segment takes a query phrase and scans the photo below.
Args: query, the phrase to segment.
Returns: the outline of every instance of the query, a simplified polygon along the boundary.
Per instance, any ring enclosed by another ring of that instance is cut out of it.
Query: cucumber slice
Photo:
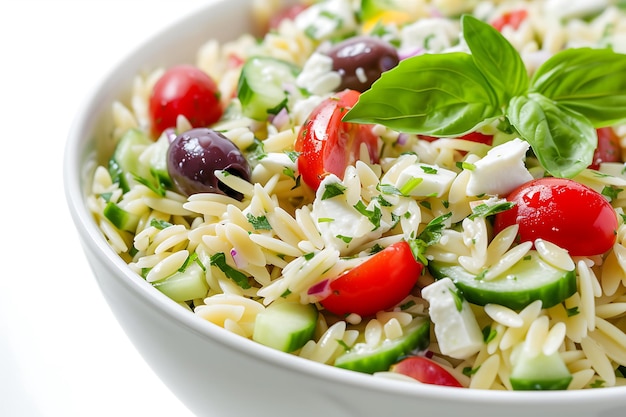
[[[123,209],[116,204],[112,202],[108,202],[105,207],[103,211],[104,216],[118,229],[123,230],[130,232],[135,232],[137,228],[140,219],[139,215],[129,212]]]
[[[144,177],[148,174],[139,162],[139,156],[148,146],[154,143],[141,131],[137,129],[129,129],[122,137],[118,143],[112,156],[109,161],[109,171],[113,181],[118,183],[124,192],[129,192],[129,184],[132,180],[133,175]]]
[[[490,303],[499,304],[515,310],[522,309],[535,300],[541,300],[543,308],[548,308],[562,302],[576,292],[576,275],[574,271],[566,271],[555,267],[542,260],[535,250],[531,250],[526,257],[521,260],[504,273],[494,279],[487,281],[467,271],[461,265],[435,261],[429,262],[428,266],[431,273],[437,280],[448,276],[462,292],[466,300],[473,304],[482,305]]]
[[[426,348],[430,341],[430,321],[424,318],[415,318],[404,330],[404,335],[399,338],[391,340],[387,339],[377,346],[370,346],[364,343],[358,343],[348,351],[337,358],[334,365],[341,368],[372,374],[376,372],[387,371],[391,365],[399,361],[401,357],[414,350],[422,350]]]
[[[287,103],[288,95],[285,86],[290,84],[295,86],[296,77],[299,71],[296,66],[288,62],[273,58],[272,57],[251,57],[244,65],[239,79],[237,95],[242,106],[243,115],[256,120],[266,120],[269,114],[275,114]]]
[[[167,154],[170,142],[166,134],[163,134],[153,145],[149,161],[150,167],[150,172],[160,185],[166,188],[169,188],[173,185],[167,169]]]
[[[206,279],[204,269],[194,262],[189,264],[184,271],[179,271],[168,277],[162,280],[153,282],[152,285],[160,291],[176,302],[182,302],[205,297],[209,289]]]
[[[318,312],[317,308],[311,304],[302,304],[294,302],[275,302],[266,307],[265,310],[257,315],[252,339],[261,344],[286,352],[292,352],[302,347],[305,343],[313,338],[315,330],[317,324]]]
[[[549,355],[541,353],[535,356],[530,356],[522,344],[519,351],[509,379],[514,390],[562,390],[567,389],[573,377],[569,371],[559,353],[555,352]]]

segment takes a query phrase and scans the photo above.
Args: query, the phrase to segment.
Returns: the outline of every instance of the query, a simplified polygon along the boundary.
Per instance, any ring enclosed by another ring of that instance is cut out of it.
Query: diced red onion
[[[233,248],[230,252],[231,255],[235,264],[238,268],[242,268],[247,267],[248,263],[242,255],[240,254]]]
[[[330,282],[327,278],[315,284],[308,289],[307,294],[316,298],[319,300],[322,300],[330,295],[332,291],[330,287]]]
[[[421,47],[415,47],[417,48],[400,50],[398,52],[399,59],[402,60],[415,56],[423,54],[425,51],[425,49]]]
[[[274,126],[279,129],[279,130],[288,125],[289,121],[289,114],[286,108],[282,108],[272,119],[271,121]]]
[[[399,133],[396,143],[401,146],[405,145],[407,143],[409,136],[408,134],[404,133]]]

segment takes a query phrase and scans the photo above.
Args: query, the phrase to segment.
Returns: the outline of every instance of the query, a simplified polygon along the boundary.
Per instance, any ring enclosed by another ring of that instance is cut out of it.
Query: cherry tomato
[[[489,145],[493,145],[493,135],[488,135],[478,132],[471,132],[458,138],[470,141],[484,144]],[[419,139],[425,140],[429,142],[432,142],[440,138],[436,137],[423,135],[419,135]]]
[[[223,113],[218,87],[213,79],[207,74],[195,66],[187,65],[181,65],[170,68],[156,83],[149,100],[149,114],[151,119],[153,136],[158,137],[166,128],[175,127],[177,116],[182,115],[186,117],[193,127],[206,127],[218,121]]]
[[[586,186],[569,179],[557,178],[543,178],[530,181],[511,192],[507,199],[515,204],[513,208],[497,214],[494,220],[494,229],[496,233],[516,222],[519,226],[519,241],[533,241],[540,238],[560,246],[574,256],[587,256],[601,254],[609,250],[615,242],[618,223],[615,211],[605,197]]]
[[[413,356],[405,359],[396,364],[392,365],[391,371],[409,376],[423,383],[445,386],[459,387],[463,387],[459,381],[443,367],[434,361],[423,356]]]
[[[325,100],[313,110],[309,117],[300,130],[295,145],[295,150],[300,153],[298,160],[298,168],[304,182],[313,189],[317,189],[324,177],[331,173],[342,178],[346,167],[355,163],[359,157],[361,144],[366,144],[370,159],[374,162],[378,162],[378,138],[372,131],[372,125],[350,123],[341,121],[343,117],[358,100],[360,93],[353,90],[345,90]]]
[[[394,306],[408,295],[416,283],[423,269],[423,264],[416,261],[407,242],[402,241],[389,246],[369,258],[361,264],[341,275],[330,283],[331,294],[321,301],[322,306],[332,313],[339,315],[354,313],[364,316],[372,315],[379,311],[385,310]]]
[[[522,22],[527,18],[528,14],[527,10],[523,9],[513,10],[505,13],[501,16],[493,20],[491,24],[495,29],[501,32],[505,26],[509,26],[516,30],[517,30]]]
[[[600,164],[604,162],[621,162],[621,152],[620,139],[611,127],[606,127],[597,129],[598,144],[593,157],[593,161],[589,168],[594,169],[599,169]]]

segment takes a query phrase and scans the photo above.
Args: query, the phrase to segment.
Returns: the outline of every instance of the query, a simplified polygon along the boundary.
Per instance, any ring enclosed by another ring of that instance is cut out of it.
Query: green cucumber
[[[519,349],[517,358],[515,358],[512,371],[509,378],[511,385],[514,390],[566,390],[574,376],[569,371],[562,358],[558,352],[546,355],[541,352],[534,356],[531,356],[522,345]]]
[[[362,0],[361,5],[361,20],[367,20],[378,17],[383,13],[389,11],[395,11],[399,9],[396,1],[390,0]]]
[[[276,114],[288,102],[288,95],[284,85],[291,84],[295,86],[296,78],[299,70],[294,64],[274,58],[257,56],[247,60],[242,69],[238,84],[237,95],[242,107],[243,115],[256,120],[266,120],[269,114]]]
[[[141,216],[127,211],[123,209],[116,204],[112,202],[108,202],[103,210],[103,214],[117,229],[135,233]]]
[[[341,368],[371,374],[376,372],[387,371],[391,365],[397,362],[405,355],[414,350],[422,350],[426,348],[430,342],[430,320],[423,318],[416,318],[405,328],[403,336],[396,339],[388,339],[376,346],[371,346],[364,343],[357,343],[349,350],[336,359],[334,365]]]
[[[266,307],[264,311],[258,314],[256,318],[252,339],[257,342],[270,347],[286,352],[292,352],[302,347],[308,341],[314,337],[315,329],[317,324],[318,312],[317,308],[312,304],[303,304],[295,302],[288,302],[275,302]]]
[[[204,270],[199,264],[192,262],[183,271],[179,271],[168,277],[152,283],[153,286],[173,300],[177,302],[183,302],[199,298],[205,298],[209,289]]]
[[[108,166],[110,174],[114,183],[118,183],[123,192],[129,192],[129,185],[132,180],[133,176],[138,176],[143,177],[147,174],[146,169],[142,167],[139,161],[139,157],[146,147],[154,143],[141,131],[137,129],[129,129],[120,139],[110,160]]]
[[[502,305],[515,310],[521,310],[535,300],[542,300],[542,308],[548,308],[562,302],[576,292],[576,275],[574,270],[566,271],[553,266],[542,260],[536,251],[531,250],[526,257],[519,261],[504,273],[488,281],[477,275],[470,273],[458,264],[431,261],[428,265],[429,271],[437,280],[448,276],[461,291],[468,302],[479,305],[484,305],[491,303]]]
[[[170,188],[173,185],[167,168],[167,153],[169,148],[170,140],[166,134],[162,134],[160,138],[152,145],[153,147],[149,161],[150,167],[150,172],[159,184],[166,188]]]

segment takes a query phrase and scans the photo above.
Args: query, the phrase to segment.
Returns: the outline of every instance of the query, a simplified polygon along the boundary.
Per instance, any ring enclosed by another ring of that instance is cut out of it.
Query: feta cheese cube
[[[463,298],[450,278],[443,278],[429,285],[422,289],[422,297],[429,302],[429,314],[434,326],[434,330],[441,353],[459,359],[465,359],[478,352],[484,343],[482,332],[468,302]]]
[[[456,177],[456,173],[452,171],[433,165],[421,163],[416,163],[406,168],[400,173],[396,182],[395,187],[402,191],[405,195],[409,195],[419,197],[435,196],[440,197],[447,193],[452,183]]]
[[[486,194],[487,195],[496,195],[500,196],[508,194],[519,186],[533,179],[533,177],[526,167],[524,163],[526,153],[530,146],[526,141],[517,138],[494,147],[481,159],[475,162],[467,187],[467,195],[474,196]]]

